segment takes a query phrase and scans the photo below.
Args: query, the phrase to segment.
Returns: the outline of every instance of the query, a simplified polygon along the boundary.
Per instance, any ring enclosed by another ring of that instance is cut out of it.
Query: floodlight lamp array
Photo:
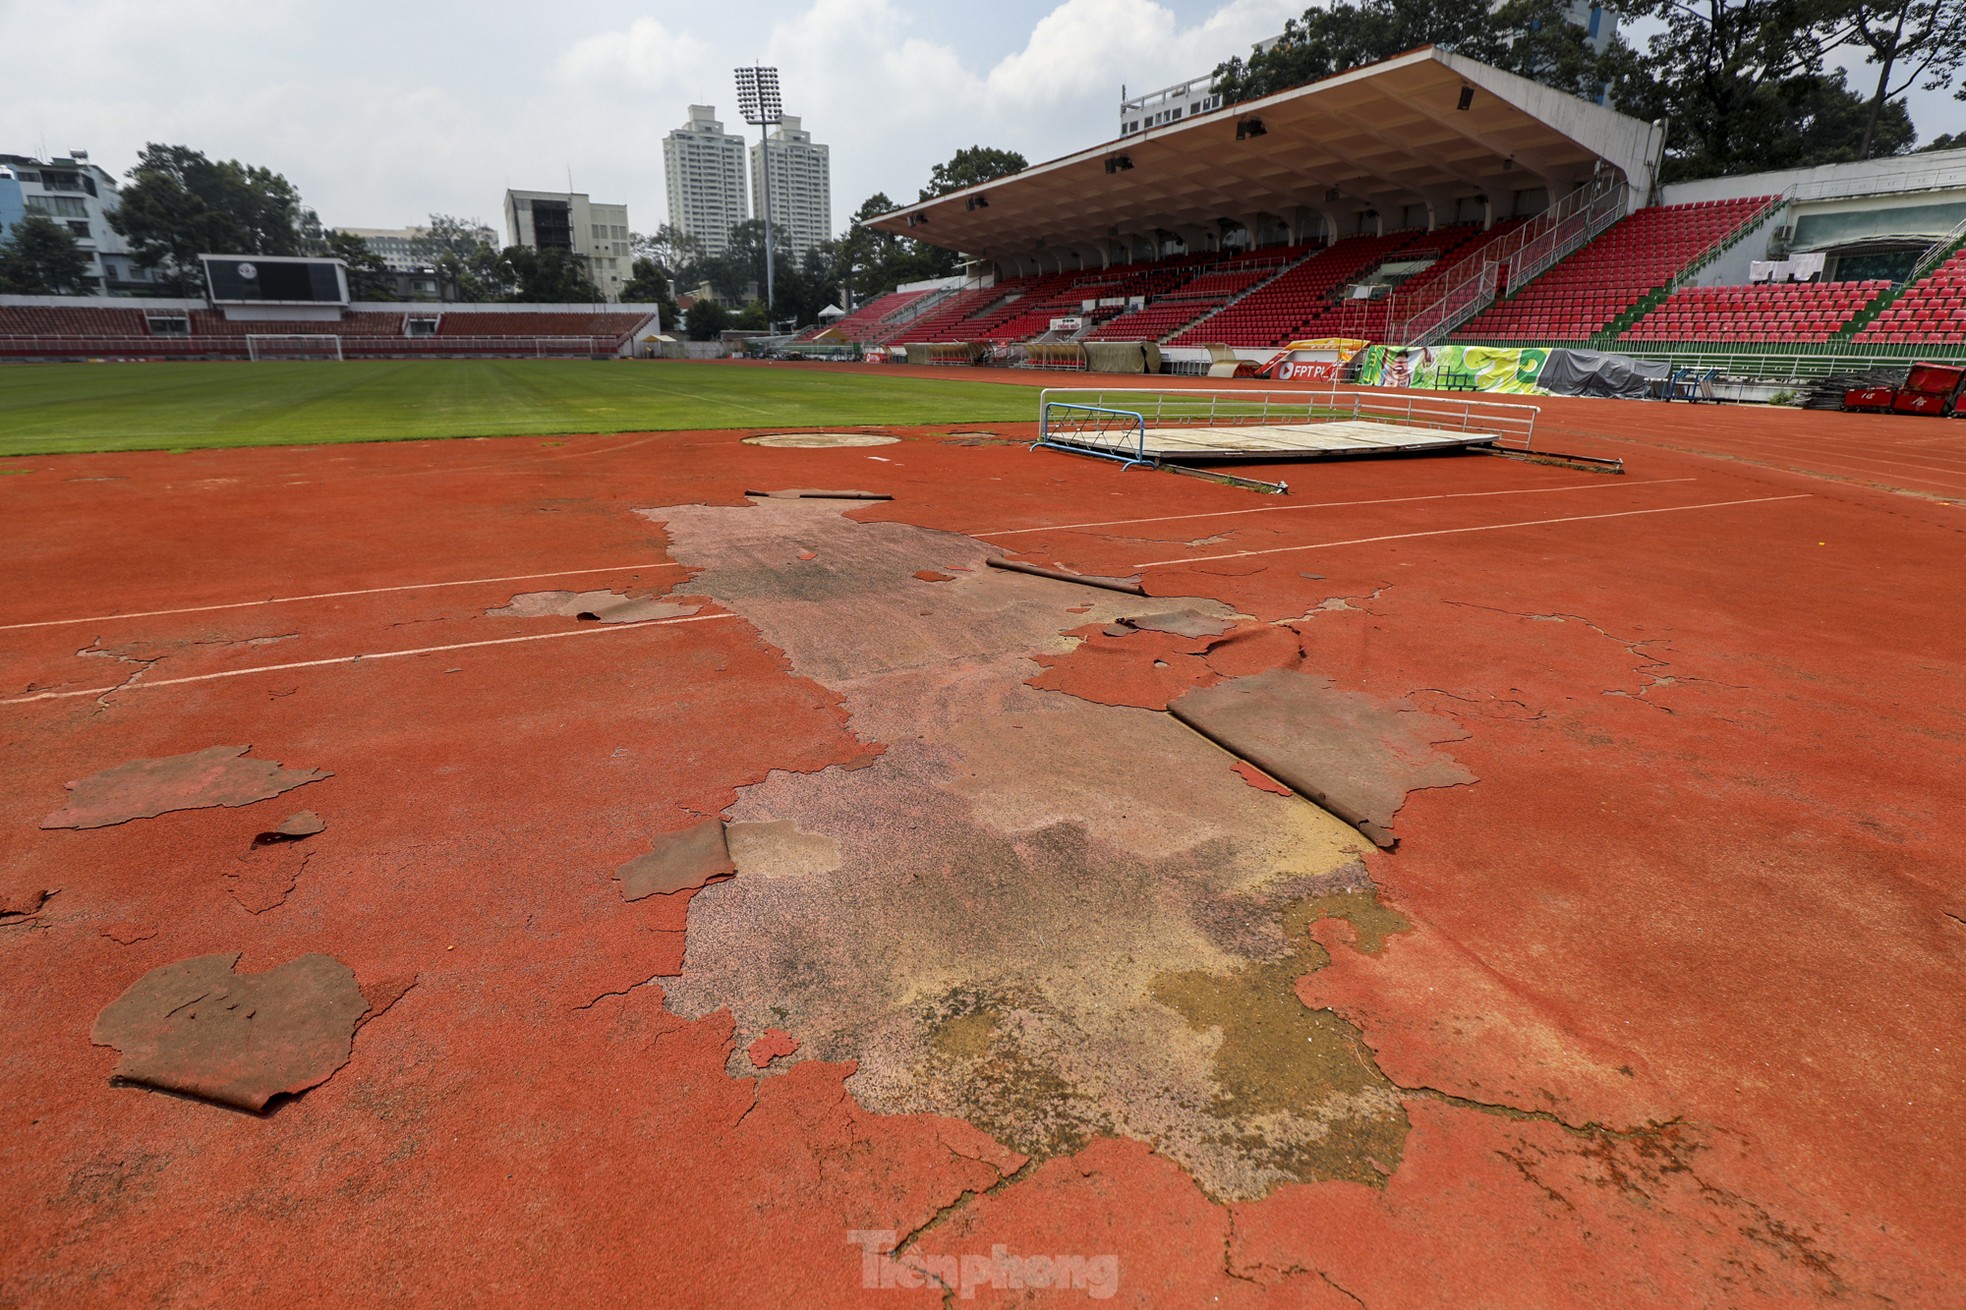
[[[735,69],[736,83],[740,114],[746,123],[755,126],[774,125],[782,121],[782,103],[778,80],[778,70],[774,67],[750,66]]]

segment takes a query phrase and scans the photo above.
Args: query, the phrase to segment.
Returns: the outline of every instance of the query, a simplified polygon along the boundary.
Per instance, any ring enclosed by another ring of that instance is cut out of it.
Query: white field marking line
[[[684,567],[672,562],[655,562],[618,566],[558,571],[529,574],[389,586],[207,605],[79,618],[0,624],[0,631],[100,622],[204,612],[235,608],[437,588],[553,578],[597,573]]]
[[[1623,488],[1695,481],[1694,476],[1629,482],[1610,481],[1571,486],[1513,489],[1465,493],[1445,493],[1389,498],[1313,503],[1061,525],[1054,525],[971,534],[979,539],[1053,531],[1070,531],[1090,528],[1133,525],[1183,520],[1339,507],[1362,506],[1447,499]]]
[[[719,613],[589,627],[567,631],[509,637],[404,650],[385,651],[216,672],[146,682],[138,681],[107,687],[39,693],[0,701],[0,707],[54,699],[101,695],[110,692],[143,690],[203,681],[292,670],[430,654],[474,648],[635,630],[639,628],[732,619],[740,616],[734,613]]]
[[[1622,511],[1610,513],[1432,530],[1237,552],[1207,556],[1155,561],[1131,565],[1136,569],[1310,550],[1405,539],[1614,518],[1812,498],[1812,492],[1790,495]]]

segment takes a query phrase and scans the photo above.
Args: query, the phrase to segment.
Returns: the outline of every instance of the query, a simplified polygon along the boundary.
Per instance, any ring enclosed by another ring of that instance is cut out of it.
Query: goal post
[[[343,360],[342,339],[338,334],[247,334],[246,341],[249,357],[254,362],[274,360]]]

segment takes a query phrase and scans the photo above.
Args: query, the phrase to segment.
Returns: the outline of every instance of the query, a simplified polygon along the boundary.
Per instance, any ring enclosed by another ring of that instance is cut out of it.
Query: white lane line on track
[[[733,619],[739,616],[730,612],[580,628],[575,630],[535,634],[400,650],[377,652],[223,671],[152,681],[135,681],[115,686],[39,693],[0,701],[0,706],[17,705],[47,700],[100,695],[108,692],[145,690],[196,682],[341,664],[348,664],[484,647],[636,630],[641,628]]]
[[[1600,514],[1564,517],[1413,532],[1203,556],[1145,562],[1130,566],[1135,569],[1204,562],[1424,537],[1458,534],[1582,521],[1586,521],[1813,498],[1811,492],[1789,495],[1632,510]]]
[[[1379,505],[1450,499],[1624,488],[1696,481],[1694,476],[1626,482],[1616,480],[1571,486],[1512,489],[1476,492],[1444,493],[1400,497],[1300,504],[1059,525],[1053,525],[971,534],[980,539],[1054,531],[1063,531],[1198,519],[1339,507]]]
[[[433,582],[349,590],[117,614],[4,624],[0,624],[0,631],[101,622],[202,612],[274,604],[448,587],[522,581],[600,573],[683,567],[672,562],[651,562],[617,566],[556,571],[530,574]]]

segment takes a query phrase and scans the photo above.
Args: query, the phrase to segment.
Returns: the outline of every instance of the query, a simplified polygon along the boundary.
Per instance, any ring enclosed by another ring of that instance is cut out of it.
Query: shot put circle
[[[871,433],[841,432],[817,432],[813,433],[784,433],[760,435],[743,439],[745,444],[779,448],[815,448],[879,446],[898,442],[899,438]]]

